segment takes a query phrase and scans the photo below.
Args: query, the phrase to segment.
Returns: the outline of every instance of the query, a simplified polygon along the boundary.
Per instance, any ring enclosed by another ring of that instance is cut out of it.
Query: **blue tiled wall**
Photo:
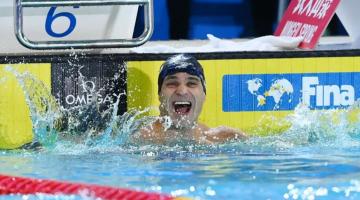
[[[218,37],[225,38],[236,38],[249,36],[249,30],[251,27],[251,23],[250,10],[248,1],[242,0],[192,0],[189,33],[189,39],[205,39],[208,32]],[[155,29],[151,40],[165,40],[169,39],[169,19],[166,0],[154,0],[154,17]],[[139,35],[142,31],[142,10],[139,11],[140,15],[136,26],[134,35]]]

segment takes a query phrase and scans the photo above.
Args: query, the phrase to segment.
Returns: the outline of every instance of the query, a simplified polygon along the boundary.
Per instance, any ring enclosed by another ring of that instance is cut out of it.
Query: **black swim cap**
[[[158,78],[158,93],[160,93],[162,84],[166,76],[171,75],[172,75],[179,72],[183,72],[199,77],[200,80],[203,87],[204,92],[206,95],[206,85],[205,78],[202,66],[201,65],[196,59],[196,58],[190,55],[186,54],[180,54],[169,57],[163,64],[162,64]]]

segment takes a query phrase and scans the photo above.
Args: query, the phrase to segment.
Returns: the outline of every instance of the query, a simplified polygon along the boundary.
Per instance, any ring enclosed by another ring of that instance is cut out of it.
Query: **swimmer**
[[[227,142],[235,140],[241,140],[247,138],[246,134],[238,130],[224,126],[215,128],[210,128],[204,124],[198,122],[198,118],[202,110],[206,97],[206,85],[205,78],[202,66],[192,55],[180,54],[169,58],[162,64],[158,78],[158,93],[160,104],[159,108],[160,112],[160,116],[157,120],[141,129],[135,136],[135,140],[140,143],[161,144],[174,144],[185,141],[198,144],[215,144]]]

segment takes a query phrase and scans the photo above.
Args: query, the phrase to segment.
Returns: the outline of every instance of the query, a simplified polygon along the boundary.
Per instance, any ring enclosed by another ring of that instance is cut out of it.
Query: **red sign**
[[[322,35],[324,31],[334,14],[337,7],[341,0],[292,0],[289,5],[281,21],[274,34],[277,36],[287,36],[294,37],[301,36],[305,39],[299,44],[299,48],[309,49],[313,49]]]

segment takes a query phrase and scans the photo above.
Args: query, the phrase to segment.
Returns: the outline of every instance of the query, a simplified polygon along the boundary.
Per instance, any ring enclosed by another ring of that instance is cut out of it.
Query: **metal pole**
[[[280,22],[283,15],[286,9],[288,4],[288,0],[279,0],[278,8],[277,21],[278,22]]]
[[[60,6],[72,6],[76,5],[81,6],[98,6],[117,5],[133,5],[146,4],[150,1],[146,0],[59,0],[55,1],[47,0],[42,1],[40,0],[25,0],[21,1],[21,6],[24,7],[39,7]]]
[[[153,0],[76,0],[78,1],[70,0],[45,1],[37,0],[15,0],[15,18],[14,22],[15,28],[15,33],[16,37],[21,44],[26,47],[32,49],[67,49],[76,48],[80,49],[89,48],[108,48],[131,47],[139,46],[143,44],[150,39],[154,29],[154,21]],[[104,39],[100,40],[56,41],[31,41],[24,35],[23,30],[23,7],[39,7],[62,6],[76,6],[97,6],[120,5],[140,5],[144,6],[144,30],[142,34],[137,38],[129,39]]]

